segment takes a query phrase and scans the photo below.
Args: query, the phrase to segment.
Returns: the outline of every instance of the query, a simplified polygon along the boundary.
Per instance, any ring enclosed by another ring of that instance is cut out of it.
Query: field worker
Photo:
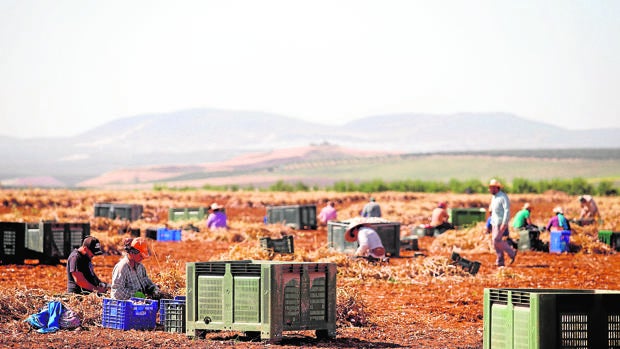
[[[511,246],[514,248],[518,248],[518,244],[515,241],[510,238],[509,233],[509,229],[507,228],[502,232],[502,236],[506,238],[506,242]],[[492,218],[491,214],[492,210],[491,206],[489,206],[488,211],[489,212],[489,216],[485,224],[485,231],[488,235],[492,233],[492,223],[491,225]]]
[[[581,211],[580,215],[579,220],[583,220],[592,221],[595,219],[600,217],[599,211],[597,205],[594,200],[592,196],[588,195],[581,195],[579,199],[581,206]]]
[[[454,229],[454,226],[448,222],[449,218],[449,215],[446,208],[448,205],[444,202],[439,202],[437,206],[433,211],[431,216],[431,220],[430,224],[432,228],[438,229],[443,232],[447,230]]]
[[[558,206],[553,209],[554,215],[549,221],[546,227],[547,231],[555,231],[570,230],[570,225],[568,221],[564,216],[562,207]]]
[[[376,201],[374,197],[371,197],[369,202],[363,207],[361,214],[362,217],[381,217],[381,211],[380,206]]]
[[[335,203],[332,201],[328,201],[327,206],[323,207],[318,216],[318,220],[322,225],[326,225],[328,221],[337,219],[337,212],[335,208]]]
[[[67,260],[66,268],[67,272],[67,293],[85,294],[93,292],[104,293],[108,290],[109,286],[98,278],[94,271],[92,260],[94,256],[104,254],[98,239],[92,236],[88,236],[83,241],[82,246],[72,251]]]
[[[124,240],[124,249],[123,256],[119,262],[114,267],[113,272],[111,290],[111,297],[115,299],[125,300],[134,297],[144,298],[148,296],[152,298],[158,298],[160,294],[159,287],[153,283],[147,274],[146,269],[141,262],[145,259],[149,257],[149,253],[146,239],[142,238],[129,238]]]
[[[532,225],[530,215],[531,217],[531,209],[530,204],[526,202],[520,211],[518,211],[514,218],[513,223],[513,228],[517,230],[520,230],[525,229]]]
[[[212,230],[217,228],[221,228],[228,229],[227,222],[227,217],[224,211],[221,209],[225,208],[214,202],[210,207],[210,213],[207,218],[206,225],[208,229]]]
[[[496,265],[500,267],[505,266],[504,257],[505,252],[511,259],[510,264],[514,263],[517,254],[517,250],[511,247],[508,242],[504,239],[503,232],[508,229],[508,225],[510,217],[510,202],[508,197],[501,189],[502,186],[500,182],[493,178],[489,183],[489,191],[493,196],[491,203],[491,230],[493,245],[496,252]]]
[[[378,233],[362,220],[351,221],[345,232],[345,240],[349,242],[358,242],[359,246],[354,255],[360,257],[364,257],[372,260],[376,259],[382,261],[385,257],[385,249],[379,236]]]

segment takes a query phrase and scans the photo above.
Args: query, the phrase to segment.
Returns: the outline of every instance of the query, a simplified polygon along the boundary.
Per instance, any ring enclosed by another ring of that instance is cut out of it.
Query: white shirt
[[[356,255],[370,255],[376,258],[383,258],[385,255],[376,255],[371,252],[378,247],[383,247],[380,237],[374,229],[366,227],[361,227],[358,232],[358,240],[359,246],[356,252]]]

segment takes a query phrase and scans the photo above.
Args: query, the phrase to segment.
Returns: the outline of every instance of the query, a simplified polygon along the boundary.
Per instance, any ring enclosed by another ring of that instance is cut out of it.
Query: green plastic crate
[[[567,289],[484,289],[484,300],[483,349],[591,349],[620,348],[620,291]]]
[[[274,223],[282,223],[295,229],[317,229],[316,212],[316,205],[288,205],[286,206],[271,206],[267,207],[267,223],[273,224]]]
[[[400,230],[401,224],[398,222],[380,222],[376,223],[368,223],[368,225],[376,231],[381,239],[387,255],[394,257],[400,256],[400,246],[401,242],[400,237]],[[354,252],[359,246],[357,242],[347,242],[344,237],[346,229],[349,225],[349,222],[341,221],[329,221],[327,226],[328,230],[328,247],[343,252]]]
[[[450,223],[459,228],[463,228],[463,227],[486,221],[486,209],[482,208],[448,208],[449,220]]]
[[[598,233],[599,242],[600,241],[605,243],[617,251],[620,251],[620,232],[614,232],[610,230],[600,230]]]
[[[209,209],[205,207],[194,207],[192,208],[170,208],[168,218],[169,221],[184,221],[188,220],[199,221],[205,219],[209,213]]]
[[[261,339],[276,342],[282,339],[283,331],[314,330],[318,338],[336,338],[336,264],[330,263],[259,261],[246,260],[241,261],[193,262],[186,264],[186,336],[191,337],[199,336],[202,331],[239,331],[254,335],[260,334]]]

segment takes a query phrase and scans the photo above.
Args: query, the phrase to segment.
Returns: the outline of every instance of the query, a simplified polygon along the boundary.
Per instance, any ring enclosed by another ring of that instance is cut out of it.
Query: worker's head
[[[93,255],[102,255],[103,251],[101,247],[100,242],[97,238],[92,236],[89,236],[84,239],[82,246],[89,250]]]
[[[580,196],[579,199],[579,200],[582,204],[586,202],[587,201],[585,197],[584,196]]]
[[[495,179],[491,179],[488,186],[489,187],[489,191],[493,194],[497,193],[500,189],[501,189],[502,185],[499,181]]]
[[[213,211],[217,211],[223,208],[223,206],[220,206],[220,205],[216,203],[212,203],[210,207],[211,210]]]
[[[124,247],[127,254],[134,258],[136,258],[140,260],[149,257],[149,252],[147,242],[144,238],[131,238],[125,240]]]
[[[375,202],[376,201],[374,197],[370,197],[370,202]]]
[[[526,202],[523,206],[523,209],[530,211],[531,211],[531,209],[530,204]]]
[[[334,207],[335,205],[334,201],[329,201],[328,204],[329,206]]]
[[[357,241],[357,237],[359,229],[365,225],[366,221],[362,219],[357,219],[350,221],[349,225],[345,231],[344,237],[346,241],[350,242],[354,242]]]
[[[553,210],[553,211],[556,215],[559,214],[563,214],[563,208],[560,206],[556,206]]]
[[[439,202],[438,205],[439,208],[446,208],[447,206],[446,202]]]

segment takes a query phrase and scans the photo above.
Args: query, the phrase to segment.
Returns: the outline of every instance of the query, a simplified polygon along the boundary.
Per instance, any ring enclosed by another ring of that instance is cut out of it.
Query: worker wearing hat
[[[560,206],[556,206],[553,210],[554,215],[549,221],[546,227],[548,231],[554,231],[571,230],[570,225],[568,221],[564,215],[563,208]]]
[[[214,202],[210,207],[210,212],[207,218],[206,224],[207,228],[211,230],[216,229],[228,229],[227,222],[227,218],[226,213],[222,209],[225,207]]]
[[[368,203],[366,203],[361,212],[361,216],[364,217],[381,217],[382,215],[380,206],[376,201],[375,197],[371,197]]]
[[[530,204],[526,202],[523,206],[521,210],[515,214],[513,221],[513,228],[517,230],[520,230],[525,229],[532,225],[530,215],[531,217],[531,208]]]
[[[66,267],[67,273],[67,292],[81,294],[95,292],[104,293],[109,288],[107,284],[101,281],[95,273],[92,262],[92,258],[97,255],[102,255],[103,251],[99,240],[93,236],[89,236],[84,239],[82,244],[78,249],[74,249],[68,258]]]
[[[515,261],[517,250],[510,246],[504,238],[503,232],[507,230],[510,217],[510,201],[507,195],[502,190],[502,185],[497,179],[492,179],[489,183],[489,191],[493,196],[491,203],[491,229],[493,244],[496,254],[496,265],[501,267],[505,265],[504,253],[509,255],[511,265]]]
[[[350,222],[348,227],[345,231],[345,240],[349,242],[358,242],[359,246],[355,252],[355,256],[362,257],[369,257],[374,259],[383,260],[385,257],[385,249],[379,236],[375,230],[370,227],[364,219],[358,219]]]
[[[125,300],[135,296],[144,298],[146,296],[153,298],[159,298],[160,292],[159,287],[148,277],[145,266],[141,263],[144,259],[149,257],[149,252],[146,239],[142,238],[129,238],[124,240],[124,256],[114,267],[113,272],[111,290],[111,297],[117,299]]]

